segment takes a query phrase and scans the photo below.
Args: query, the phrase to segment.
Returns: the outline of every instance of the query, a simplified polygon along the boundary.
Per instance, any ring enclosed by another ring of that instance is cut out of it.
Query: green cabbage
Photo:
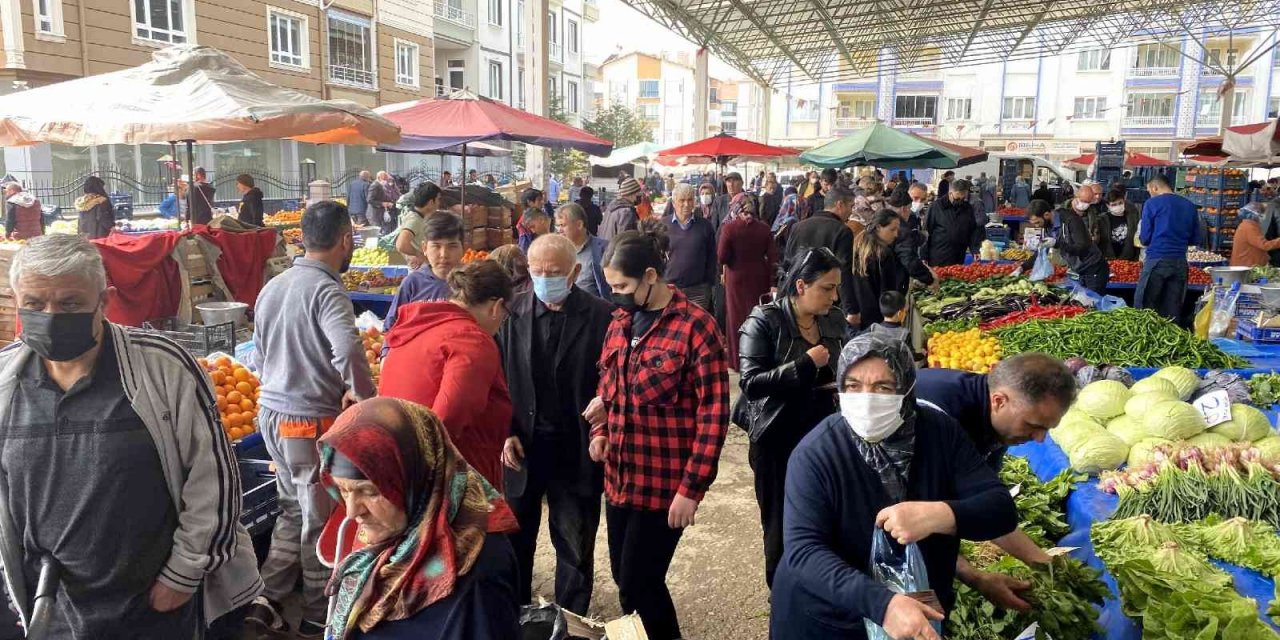
[[[1156,447],[1163,445],[1169,445],[1174,443],[1164,438],[1148,437],[1132,445],[1128,455],[1128,465],[1131,467],[1140,467],[1153,462],[1153,452]]]
[[[1189,404],[1178,401],[1164,401],[1151,406],[1143,417],[1142,422],[1144,429],[1153,436],[1166,438],[1177,441],[1188,439],[1205,431],[1207,427],[1206,421],[1200,412]]]
[[[1271,425],[1266,415],[1258,409],[1248,405],[1236,403],[1231,406],[1232,420],[1210,427],[1209,432],[1220,435],[1233,441],[1246,442],[1257,440],[1271,435]]]
[[[1130,446],[1149,436],[1143,427],[1141,422],[1126,414],[1118,416],[1110,420],[1106,426],[1107,431],[1118,437]]]
[[[1068,451],[1068,455],[1072,468],[1079,472],[1094,474],[1102,471],[1115,469],[1125,462],[1129,451],[1129,446],[1121,439],[1102,429]]]
[[[1085,386],[1078,394],[1075,407],[1100,420],[1107,420],[1125,412],[1125,404],[1129,399],[1131,394],[1128,389],[1123,383],[1112,380],[1099,380]]]
[[[1153,377],[1163,378],[1175,385],[1179,398],[1185,401],[1190,398],[1200,383],[1200,378],[1195,372],[1188,368],[1177,366],[1170,366],[1162,369],[1155,373]]]
[[[1253,442],[1253,448],[1257,449],[1261,454],[1263,459],[1275,463],[1280,463],[1280,436],[1273,435]]]
[[[1218,449],[1230,446],[1233,441],[1229,438],[1219,434],[1206,431],[1187,440],[1188,444],[1195,446],[1203,450],[1209,450]]]
[[[1141,421],[1152,406],[1161,402],[1178,400],[1176,394],[1157,391],[1155,392],[1147,392],[1133,395],[1125,404],[1125,414],[1137,420]]]
[[[1109,435],[1104,427],[1081,412],[1071,411],[1065,416],[1058,426],[1050,431],[1052,438],[1064,451],[1068,451],[1080,443],[1100,434]]]
[[[1178,394],[1178,387],[1168,380],[1162,377],[1153,376],[1137,381],[1130,389],[1131,393],[1135,395],[1152,392],[1163,392],[1175,398]]]

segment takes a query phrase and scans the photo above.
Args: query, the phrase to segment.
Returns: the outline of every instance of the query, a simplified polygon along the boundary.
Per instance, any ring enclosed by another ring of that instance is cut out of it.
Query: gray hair
[[[1061,360],[1042,353],[1029,352],[1015,355],[996,364],[988,375],[988,385],[991,390],[1003,389],[1017,396],[1014,401],[1022,400],[1035,406],[1046,400],[1052,400],[1061,405],[1064,410],[1074,402],[1077,391],[1076,381],[1067,367]]]
[[[0,185],[0,190],[8,192],[7,191],[11,189],[15,190],[15,193],[21,192],[23,189],[21,183],[14,181],[9,181],[11,182],[6,182],[2,185]]]
[[[50,234],[29,239],[16,253],[10,267],[10,287],[16,291],[21,277],[25,275],[34,275],[49,278],[72,276],[80,278],[99,292],[107,290],[107,278],[102,258],[96,246],[82,236],[71,234]]]
[[[577,250],[572,241],[560,234],[543,234],[535,239],[529,247],[528,254],[532,255],[535,251],[539,252],[545,250],[560,254],[560,259],[570,270],[577,262]]]
[[[585,225],[586,221],[586,216],[585,212],[581,206],[575,203],[568,203],[559,207],[556,211],[557,214],[563,214],[568,220],[580,222]]]
[[[686,197],[691,198],[695,197],[694,191],[692,186],[685,183],[681,183],[674,188],[671,198],[675,200],[681,199]]]

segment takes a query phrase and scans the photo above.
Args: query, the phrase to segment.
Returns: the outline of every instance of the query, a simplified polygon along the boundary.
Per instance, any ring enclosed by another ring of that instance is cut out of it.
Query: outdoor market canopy
[[[655,157],[661,146],[651,142],[642,142],[614,150],[608,157],[590,157],[590,165],[610,168],[617,167],[638,162],[643,162]]]
[[[426,99],[378,107],[377,112],[401,127],[403,138],[399,143],[378,146],[381,151],[402,152],[431,152],[443,145],[447,147],[488,140],[516,141],[543,147],[575,149],[597,156],[607,156],[613,149],[612,142],[551,119],[535,115],[465,91],[460,91],[447,98]]]
[[[1133,168],[1142,167],[1148,167],[1169,166],[1171,162],[1141,153],[1134,152],[1126,154],[1124,166]],[[1080,156],[1066,161],[1062,164],[1084,166],[1092,166],[1095,160],[1095,154],[1084,154]]]
[[[1161,41],[1175,43],[1194,33],[1234,30],[1235,36],[1256,32],[1263,41],[1280,23],[1280,0],[1237,2],[1230,0],[1191,0],[1183,3],[1164,0],[1118,0],[1114,2],[1061,2],[1054,0],[713,0],[623,0],[630,6],[686,39],[705,48],[764,87],[875,78],[893,70],[923,72],[1018,59],[1033,59],[1088,49],[1105,49]]]
[[[1265,122],[1233,126],[1227,129],[1224,136],[1207,138],[1196,141],[1183,150],[1183,155],[1213,157],[1225,164],[1267,166],[1280,164],[1280,119]],[[1206,162],[1205,158],[1197,162]]]
[[[345,100],[324,101],[266,82],[225,53],[207,46],[179,45],[154,52],[152,61],[134,68],[62,82],[0,97],[0,146],[22,146],[45,142],[85,147],[109,144],[160,144],[177,141],[216,142],[285,138],[312,143],[369,145],[398,142],[400,135],[397,126],[361,105]]]
[[[721,133],[692,143],[663,150],[657,153],[658,159],[682,159],[686,163],[702,161],[723,165],[736,160],[749,161],[757,161],[795,156],[799,153],[796,149],[772,146],[742,139],[725,133]]]
[[[800,161],[822,167],[840,168],[867,165],[890,169],[949,169],[986,160],[989,155],[984,151],[930,139],[893,128],[877,121],[870,126],[856,130],[851,134],[801,154]]]

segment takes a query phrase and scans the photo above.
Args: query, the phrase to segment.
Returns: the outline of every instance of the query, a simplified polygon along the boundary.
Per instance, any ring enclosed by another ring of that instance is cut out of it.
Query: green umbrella
[[[889,169],[944,169],[958,166],[961,156],[958,152],[933,143],[926,139],[877,122],[867,127],[856,130],[851,134],[801,154],[800,161],[822,167],[841,168],[851,166],[873,165],[877,167]]]

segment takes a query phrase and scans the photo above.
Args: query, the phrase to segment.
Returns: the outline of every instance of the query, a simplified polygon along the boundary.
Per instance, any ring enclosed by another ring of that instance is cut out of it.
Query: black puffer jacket
[[[836,410],[836,391],[815,389],[820,370],[806,352],[812,347],[802,336],[789,299],[781,299],[755,307],[739,330],[739,362],[742,394],[733,409],[733,421],[746,431],[753,442],[767,441],[780,446],[793,446],[826,415]],[[833,306],[827,315],[816,318],[822,343],[830,353],[831,380],[844,342],[846,323],[838,306]]]

